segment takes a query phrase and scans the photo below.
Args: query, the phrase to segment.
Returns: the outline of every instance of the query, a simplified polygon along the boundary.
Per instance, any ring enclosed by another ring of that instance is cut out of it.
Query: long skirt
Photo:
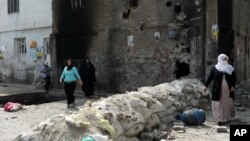
[[[230,92],[229,87],[226,81],[225,76],[223,76],[222,86],[221,90],[220,101],[212,101],[212,110],[214,118],[218,121],[225,122],[229,121],[231,118],[235,116],[235,111],[234,102],[232,98],[230,98]]]
[[[94,82],[92,81],[84,81],[84,83],[82,87],[83,92],[84,92],[86,97],[93,96],[94,94]]]

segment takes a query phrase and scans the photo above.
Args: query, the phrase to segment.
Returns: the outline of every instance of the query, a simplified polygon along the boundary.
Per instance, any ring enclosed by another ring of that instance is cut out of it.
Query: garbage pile
[[[165,131],[172,127],[176,114],[192,107],[197,107],[199,104],[200,97],[206,97],[209,93],[205,93],[203,90],[204,85],[197,79],[183,79],[181,80],[177,80],[170,83],[166,83],[151,87],[142,87],[138,89],[138,91],[127,92],[124,94],[119,94],[111,96],[107,98],[103,98],[95,102],[86,102],[84,106],[76,113],[69,116],[61,115],[53,117],[41,123],[30,131],[24,133],[16,137],[15,141],[45,141],[49,140],[68,141],[90,140],[101,141],[133,141],[148,140],[150,141],[154,139],[160,140],[166,137],[166,133]]]

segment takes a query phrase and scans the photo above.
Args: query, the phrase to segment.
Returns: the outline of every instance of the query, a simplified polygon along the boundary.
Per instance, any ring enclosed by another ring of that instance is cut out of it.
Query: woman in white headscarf
[[[235,116],[234,98],[234,94],[236,81],[236,77],[234,69],[231,65],[228,64],[228,60],[229,60],[228,56],[224,54],[220,54],[218,57],[218,62],[211,70],[205,85],[204,91],[206,91],[208,86],[213,79],[212,96],[212,110],[214,118],[217,120],[217,124],[220,125],[228,121]]]

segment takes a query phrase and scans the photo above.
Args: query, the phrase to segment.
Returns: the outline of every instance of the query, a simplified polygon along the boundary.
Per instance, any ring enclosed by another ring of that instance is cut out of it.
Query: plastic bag
[[[23,105],[19,103],[7,102],[4,106],[4,110],[8,112],[14,112],[19,110],[22,109]]]

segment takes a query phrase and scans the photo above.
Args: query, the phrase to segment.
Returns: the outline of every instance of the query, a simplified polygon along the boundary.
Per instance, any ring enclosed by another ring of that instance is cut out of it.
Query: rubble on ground
[[[146,138],[150,141],[171,138],[171,135],[168,135],[167,130],[171,128],[175,119],[176,114],[190,107],[195,107],[199,105],[199,101],[202,97],[206,97],[209,93],[205,93],[203,90],[204,85],[198,79],[185,79],[181,80],[178,80],[168,83],[161,84],[153,87],[143,87],[138,89],[138,91],[128,92],[124,94],[119,94],[111,96],[107,98],[103,98],[95,102],[85,104],[85,106],[77,112],[69,116],[61,115],[53,117],[35,127],[31,130],[20,135],[13,140],[16,141],[30,141],[53,140],[70,140],[68,141],[81,140],[87,136],[91,136],[97,141],[128,141],[135,140],[133,141],[144,140]]]

